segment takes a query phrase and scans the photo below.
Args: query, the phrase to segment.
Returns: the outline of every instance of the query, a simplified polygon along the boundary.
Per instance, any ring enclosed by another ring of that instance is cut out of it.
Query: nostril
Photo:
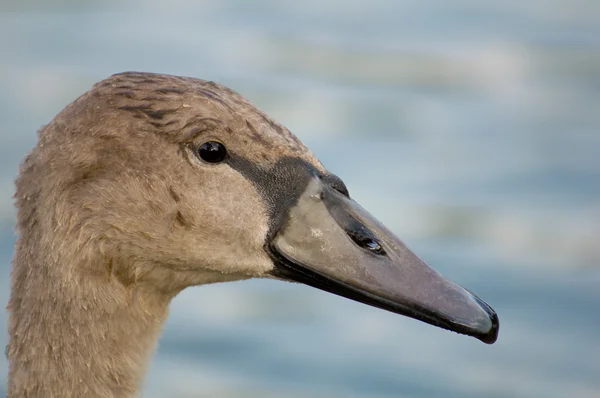
[[[378,254],[381,254],[385,253],[385,252],[379,243],[373,240],[367,239],[369,240],[364,241],[365,248],[369,250]]]
[[[380,243],[375,239],[372,236],[369,232],[361,228],[361,229],[353,231],[346,231],[349,236],[358,246],[375,254],[380,255],[385,255],[386,253]]]

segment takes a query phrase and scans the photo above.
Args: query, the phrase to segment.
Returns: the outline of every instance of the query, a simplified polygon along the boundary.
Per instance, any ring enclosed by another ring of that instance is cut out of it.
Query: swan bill
[[[301,283],[369,305],[417,319],[435,326],[474,337],[488,344],[494,343],[498,337],[499,322],[495,311],[485,302],[431,268],[411,251],[396,236],[353,200],[324,183],[319,177],[313,177],[294,205],[288,210],[287,217],[269,244],[269,250],[276,265],[272,273],[276,277]]]

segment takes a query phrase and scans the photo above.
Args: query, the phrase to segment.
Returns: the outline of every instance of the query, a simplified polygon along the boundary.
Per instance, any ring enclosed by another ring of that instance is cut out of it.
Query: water
[[[600,309],[600,111],[600,4],[593,1],[476,2],[465,0],[436,4],[419,1],[234,1],[58,2],[53,6],[34,0],[0,4],[0,193],[0,300],[7,301],[14,218],[11,195],[19,161],[36,140],[35,131],[96,81],[121,70],[141,70],[194,76],[223,82],[241,92],[301,137],[329,169],[344,178],[354,198],[390,227],[433,266],[485,298],[501,315],[501,339],[492,346],[301,286],[267,281],[252,281],[190,289],[176,298],[144,389],[144,397],[399,397],[588,398],[600,396],[600,345],[597,341]],[[0,372],[6,374],[7,363],[0,359]],[[0,335],[0,344],[6,344],[6,333]]]

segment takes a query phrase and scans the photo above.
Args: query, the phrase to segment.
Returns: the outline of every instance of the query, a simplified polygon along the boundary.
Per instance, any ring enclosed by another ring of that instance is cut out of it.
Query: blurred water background
[[[145,385],[143,397],[299,397],[600,398],[600,45],[600,2],[595,0],[459,1],[438,2],[382,0],[235,1],[231,0],[74,1],[2,0],[0,12],[0,302],[7,302],[15,215],[11,197],[18,164],[36,139],[36,130],[97,81],[115,72],[135,70],[180,74],[219,81],[239,91],[297,134],[332,171],[344,178],[354,198],[383,221],[434,267],[478,294],[499,312],[502,327],[498,343],[492,346],[305,287],[270,281],[252,281],[189,289],[177,297]],[[0,357],[0,373],[5,380],[8,363]],[[6,332],[0,333],[0,346],[6,344]],[[3,331],[8,317],[0,312]]]

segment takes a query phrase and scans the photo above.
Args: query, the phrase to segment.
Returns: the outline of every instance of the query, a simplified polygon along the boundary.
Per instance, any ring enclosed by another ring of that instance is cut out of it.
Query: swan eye
[[[218,163],[223,161],[227,156],[227,151],[225,147],[222,143],[215,141],[209,141],[204,143],[199,147],[197,151],[197,155],[204,161],[210,163]]]

